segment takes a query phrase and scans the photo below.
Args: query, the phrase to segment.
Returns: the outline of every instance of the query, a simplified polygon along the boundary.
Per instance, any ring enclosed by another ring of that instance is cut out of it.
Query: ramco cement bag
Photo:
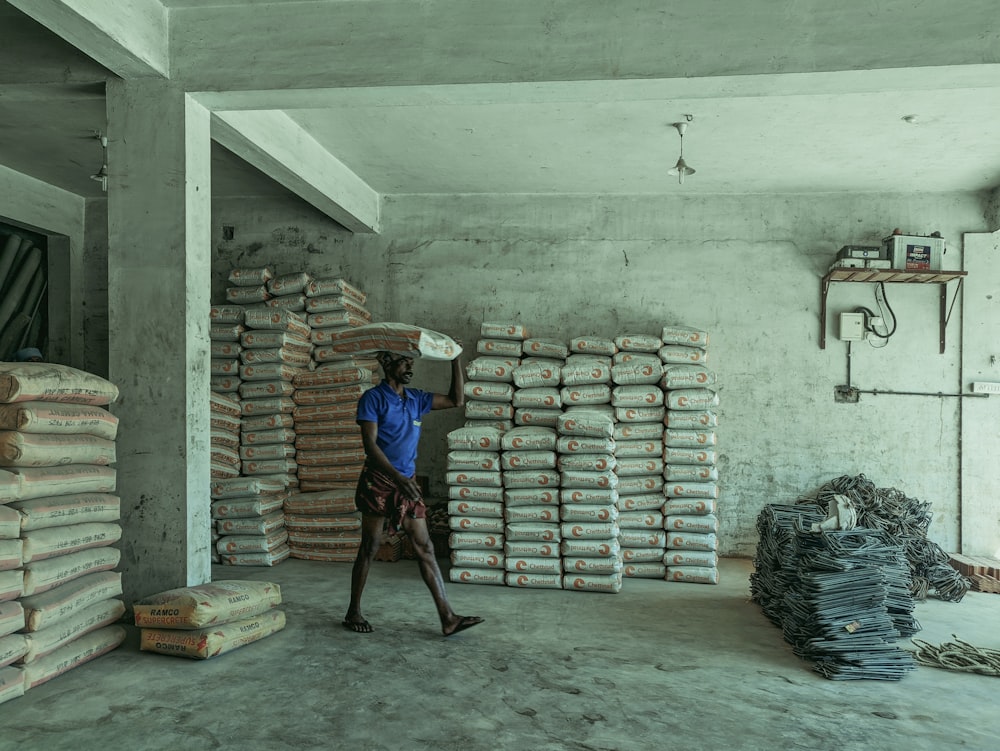
[[[272,609],[253,617],[215,625],[211,627],[187,631],[147,627],[141,630],[140,650],[196,659],[206,659],[217,656],[254,642],[276,633],[285,627],[285,614],[282,610]]]
[[[34,401],[70,403],[101,406],[109,404],[117,400],[119,393],[118,387],[106,379],[68,366],[51,363],[4,363],[0,368],[0,403],[16,403]]]
[[[279,585],[267,582],[228,580],[223,580],[195,586],[173,589],[141,599],[133,604],[135,625],[146,628],[195,629],[227,623],[259,614],[281,603],[281,593]]]

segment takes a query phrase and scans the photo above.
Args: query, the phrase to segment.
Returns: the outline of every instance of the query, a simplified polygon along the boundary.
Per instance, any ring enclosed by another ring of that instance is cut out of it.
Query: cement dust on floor
[[[281,584],[288,626],[280,634],[204,662],[138,651],[136,629],[122,647],[0,706],[0,750],[59,751],[191,749],[303,749],[484,751],[488,749],[576,750],[675,749],[683,751],[744,749],[883,750],[1000,749],[1000,679],[921,666],[899,682],[826,680],[799,659],[749,597],[750,560],[722,560],[720,586],[670,584],[655,580],[629,580],[617,595],[448,583],[448,593],[458,613],[484,615],[486,623],[449,638],[442,638],[431,600],[412,560],[374,564],[363,607],[376,631],[359,635],[340,627],[349,595],[350,565],[289,560],[273,568],[215,567],[214,578],[268,580]],[[1000,595],[971,592],[958,604],[929,599],[915,613],[924,628],[916,637],[937,644],[957,637],[980,646],[1000,649]]]

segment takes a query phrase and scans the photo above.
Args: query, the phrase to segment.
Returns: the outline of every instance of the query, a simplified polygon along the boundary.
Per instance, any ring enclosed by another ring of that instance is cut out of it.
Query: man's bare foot
[[[454,620],[448,624],[442,626],[442,632],[444,636],[449,636],[479,624],[485,620],[478,616],[455,616]]]
[[[342,623],[343,627],[358,633],[371,633],[374,629],[366,619],[359,614],[347,615]]]

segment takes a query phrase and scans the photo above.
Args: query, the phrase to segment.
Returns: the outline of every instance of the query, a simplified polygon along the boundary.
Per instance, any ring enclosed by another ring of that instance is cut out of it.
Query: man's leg
[[[449,636],[484,621],[479,616],[460,616],[454,612],[446,596],[443,579],[434,552],[427,528],[425,519],[405,516],[403,520],[403,527],[411,542],[415,553],[423,580],[430,591],[439,615],[444,636]]]
[[[372,627],[362,615],[360,605],[361,598],[371,564],[374,559],[382,540],[383,517],[367,514],[363,514],[360,546],[352,569],[351,596],[349,607],[343,623],[345,627],[360,633],[369,633],[373,631]]]

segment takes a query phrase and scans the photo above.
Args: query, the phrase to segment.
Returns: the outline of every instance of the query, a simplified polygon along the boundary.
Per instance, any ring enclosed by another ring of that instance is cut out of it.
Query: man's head
[[[14,358],[18,362],[43,362],[42,352],[38,349],[29,347],[30,348],[24,348],[16,352]]]
[[[413,358],[395,353],[384,351],[377,353],[376,358],[380,365],[387,379],[400,383],[405,384],[409,383],[413,375]]]

